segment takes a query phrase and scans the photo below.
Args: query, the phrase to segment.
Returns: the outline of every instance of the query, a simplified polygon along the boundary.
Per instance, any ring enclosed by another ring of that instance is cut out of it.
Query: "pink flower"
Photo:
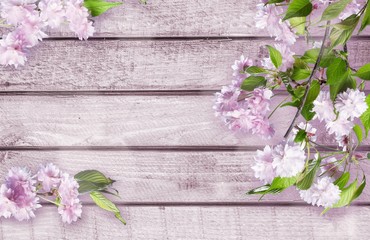
[[[42,41],[42,38],[44,38],[48,36],[41,30],[45,25],[44,23],[38,15],[33,15],[28,18],[22,22],[22,23],[15,31],[20,37],[21,35],[23,39],[26,47],[30,48],[38,44],[39,41]]]
[[[272,150],[270,146],[265,146],[264,150],[263,151],[259,150],[257,150],[257,154],[254,158],[255,162],[255,165],[251,167],[253,169],[255,173],[255,177],[259,179],[265,183],[266,184],[268,184],[272,182],[276,175],[273,167],[272,164],[273,159]]]
[[[42,187],[45,192],[50,192],[52,188],[57,188],[60,182],[60,171],[54,164],[50,163],[44,166],[40,166],[40,168],[37,174],[37,177],[38,181],[42,183]]]
[[[16,32],[11,32],[0,40],[0,64],[3,65],[15,65],[13,66],[17,67],[20,65],[24,65],[25,61],[27,60],[25,51],[25,47],[26,43],[22,36],[20,35]]]
[[[273,95],[272,91],[268,89],[257,88],[253,90],[253,95],[246,100],[249,107],[255,115],[256,114],[266,115],[270,110],[271,99]]]
[[[37,5],[33,4],[37,1],[35,0],[3,0],[0,5],[1,9],[1,17],[5,19],[7,19],[6,20],[8,24],[16,25],[22,22],[28,18],[29,16],[38,14],[39,13],[35,10]]]
[[[67,173],[63,173],[61,179],[60,185],[58,189],[58,192],[61,199],[60,204],[58,208],[58,212],[62,217],[62,221],[69,224],[81,217],[82,211],[82,206],[78,197],[79,193],[78,190],[79,186],[77,182],[74,178],[69,176]]]
[[[238,86],[243,82],[243,80],[249,76],[249,74],[245,73],[246,69],[251,66],[253,65],[253,60],[244,57],[244,55],[243,54],[240,58],[240,60],[236,60],[233,66],[232,65],[233,72],[233,76],[234,76],[236,81],[235,85]]]
[[[272,5],[265,5],[265,1],[261,1],[262,3],[257,5],[257,13],[255,19],[256,23],[256,27],[260,29],[266,29],[271,36],[275,36],[275,40],[283,43],[287,45],[293,45],[298,37],[291,29],[289,21],[282,21],[282,16],[286,8]]]
[[[92,36],[94,32],[94,28],[91,23],[88,19],[89,14],[87,9],[83,6],[82,5],[80,1],[73,1],[67,3],[66,12],[66,17],[69,23],[69,27],[71,31],[75,32],[78,37],[81,40],[85,39],[84,40],[88,39],[88,37]]]
[[[232,85],[228,86],[223,86],[221,90],[222,91],[215,94],[216,98],[215,104],[213,108],[215,110],[216,116],[222,116],[227,112],[233,111],[238,109],[242,107],[243,101],[238,102],[238,99],[241,93],[240,89]]]
[[[55,28],[59,27],[64,20],[65,18],[66,13],[65,11],[63,2],[60,0],[41,0],[38,5],[38,6],[40,10],[40,16],[45,23],[51,28]]]
[[[30,172],[25,169],[21,168],[17,168],[13,167],[9,172],[6,178],[6,183],[0,186],[0,216],[7,218],[12,216],[19,221],[28,220],[35,217],[34,211],[41,206],[38,204],[39,200],[36,194],[36,189],[34,185],[36,181],[30,176]]]

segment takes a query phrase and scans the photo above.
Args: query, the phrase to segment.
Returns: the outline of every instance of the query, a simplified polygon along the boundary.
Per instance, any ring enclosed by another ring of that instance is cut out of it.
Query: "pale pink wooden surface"
[[[74,225],[63,225],[55,209],[49,205],[37,212],[37,218],[29,222],[20,223],[9,220],[0,220],[0,239],[144,239],[369,239],[368,222],[369,216],[369,189],[352,207],[333,211],[325,216],[320,216],[320,209],[304,205],[295,191],[289,191],[279,196],[267,197],[264,202],[258,202],[258,197],[246,196],[245,191],[258,185],[250,167],[253,163],[253,151],[267,143],[277,143],[288,125],[291,111],[287,108],[276,116],[277,136],[269,142],[250,136],[236,136],[225,129],[213,115],[212,106],[213,92],[230,82],[231,64],[242,53],[255,59],[266,55],[263,45],[273,43],[266,34],[254,28],[252,22],[256,0],[247,1],[231,0],[168,0],[150,1],[148,6],[140,6],[136,0],[128,0],[123,6],[96,20],[97,33],[96,38],[86,42],[77,41],[64,31],[51,32],[51,38],[33,50],[26,66],[18,69],[0,67],[0,173],[2,178],[9,167],[26,165],[35,169],[41,163],[51,161],[70,173],[93,167],[116,179],[122,198],[116,200],[129,224],[125,226],[96,207],[87,198],[82,220]],[[349,45],[350,57],[356,67],[369,61],[370,45],[367,36],[353,40]],[[320,134],[320,142],[331,145],[331,137]],[[370,148],[364,145],[364,151]]]

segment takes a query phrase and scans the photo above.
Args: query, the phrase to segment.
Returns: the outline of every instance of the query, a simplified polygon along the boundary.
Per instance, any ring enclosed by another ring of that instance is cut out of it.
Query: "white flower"
[[[282,177],[292,177],[296,175],[303,170],[306,158],[305,152],[299,144],[289,143],[284,146],[280,144],[276,146],[273,152],[273,160],[272,164],[276,172],[276,175]]]
[[[326,128],[327,128],[329,134],[335,134],[337,138],[349,135],[351,131],[354,126],[354,123],[345,118],[341,117],[341,115],[340,114],[339,118],[333,121],[331,121],[326,124]]]
[[[310,189],[306,190],[301,190],[300,193],[301,198],[308,203],[313,205],[322,206],[326,208],[331,207],[339,201],[341,192],[338,186],[334,185],[332,182],[331,178],[327,177],[324,177],[320,179],[319,178],[318,182],[313,185]]]
[[[320,121],[324,121],[322,120],[329,121],[333,121],[336,117],[336,116],[334,112],[334,107],[332,102],[330,98],[330,93],[327,91],[321,91],[316,99],[313,103],[314,105],[313,110],[316,114],[314,118],[320,119],[318,120]]]
[[[265,183],[271,183],[272,181],[275,177],[275,172],[272,165],[273,158],[272,154],[272,150],[270,146],[265,146],[264,150],[263,151],[259,150],[257,150],[257,154],[254,158],[255,162],[255,166],[251,166],[255,173],[255,177],[259,179]]]
[[[341,117],[345,118],[349,118],[352,120],[359,117],[366,111],[368,107],[366,101],[365,102],[366,97],[364,93],[359,91],[358,89],[355,90],[351,89],[347,89],[347,91],[342,93],[338,94],[337,98],[335,102],[335,107],[336,109],[339,113]]]

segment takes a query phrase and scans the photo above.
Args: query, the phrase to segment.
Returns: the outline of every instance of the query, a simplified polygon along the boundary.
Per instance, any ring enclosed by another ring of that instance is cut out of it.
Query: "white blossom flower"
[[[307,137],[312,141],[316,141],[317,136],[316,135],[317,129],[313,127],[310,123],[300,122],[297,126],[297,128],[294,128],[292,131],[293,135],[292,139],[294,140],[295,137],[299,130],[303,130],[307,133]]]
[[[335,113],[334,112],[334,107],[332,102],[330,98],[330,93],[327,91],[321,91],[316,99],[313,103],[314,104],[313,111],[314,112],[316,113],[314,119],[316,119],[316,118],[320,121],[333,121],[336,117]]]
[[[338,186],[337,186],[332,183],[332,179],[329,177],[323,177],[316,182],[318,183],[313,184],[310,189],[306,190],[301,190],[300,193],[301,198],[308,203],[313,205],[322,206],[326,208],[331,207],[339,201],[341,192]]]
[[[272,150],[270,146],[265,146],[264,150],[263,151],[259,150],[257,150],[256,155],[254,158],[255,162],[255,166],[251,166],[255,173],[255,177],[259,179],[265,183],[271,183],[272,181],[275,177],[275,172],[273,167],[272,164],[273,159]]]
[[[338,119],[337,119],[333,121],[327,122],[326,127],[328,131],[329,134],[335,134],[336,137],[340,137],[349,135],[352,130],[353,126],[354,128],[354,123],[345,118],[341,117],[341,115],[339,115]]]
[[[358,118],[359,117],[367,110],[368,106],[365,100],[366,98],[365,94],[357,89],[355,90],[351,89],[347,89],[347,91],[339,94],[338,95],[335,102],[335,107],[336,109],[339,113],[340,117],[346,118],[350,118],[350,120],[354,120],[354,118]]]
[[[303,170],[306,158],[305,152],[299,144],[292,143],[288,143],[283,146],[282,144],[278,145],[274,148],[273,155],[273,160],[272,164],[276,172],[276,175],[282,177],[292,177],[296,175]]]

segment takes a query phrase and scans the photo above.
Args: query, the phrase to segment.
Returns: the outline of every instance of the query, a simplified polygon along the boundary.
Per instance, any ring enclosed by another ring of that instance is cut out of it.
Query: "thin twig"
[[[324,52],[325,46],[326,41],[329,34],[330,25],[330,21],[328,21],[326,25],[326,28],[322,44],[319,54],[313,69],[309,78],[307,82],[307,84],[303,98],[301,105],[299,106],[295,116],[285,135],[284,134],[284,138],[287,138],[292,130],[297,119],[301,113],[302,111],[302,109],[307,99],[308,93],[314,76],[319,67],[322,57]]]

